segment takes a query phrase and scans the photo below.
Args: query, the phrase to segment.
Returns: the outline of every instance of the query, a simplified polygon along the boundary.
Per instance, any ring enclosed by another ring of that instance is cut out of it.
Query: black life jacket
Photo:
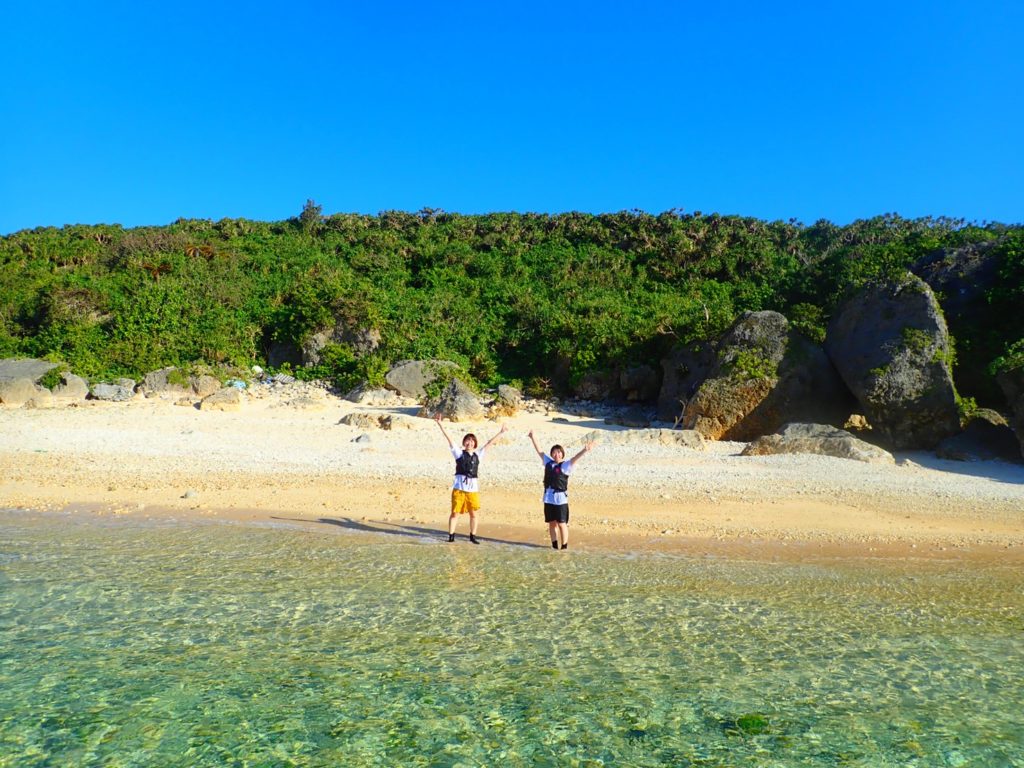
[[[569,477],[562,472],[562,464],[565,462],[552,463],[545,464],[544,477],[544,484],[545,488],[549,488],[556,492],[567,492]]]
[[[471,453],[464,451],[456,461],[456,474],[464,476],[468,478],[478,478],[479,456],[475,453]]]

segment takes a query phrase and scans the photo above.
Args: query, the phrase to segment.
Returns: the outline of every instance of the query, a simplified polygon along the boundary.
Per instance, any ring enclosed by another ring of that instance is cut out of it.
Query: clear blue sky
[[[676,208],[810,222],[825,217],[839,224],[889,211],[906,216],[942,215],[1019,224],[1024,218],[1024,5],[1016,1],[762,2],[422,2],[45,2],[5,4],[0,40],[0,232],[71,223],[165,224],[179,217],[280,220],[297,214],[308,197],[329,213],[438,208],[461,213],[660,210]]]

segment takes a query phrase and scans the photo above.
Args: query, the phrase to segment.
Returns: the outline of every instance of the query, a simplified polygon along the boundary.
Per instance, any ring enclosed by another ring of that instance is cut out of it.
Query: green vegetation
[[[890,214],[840,227],[822,220],[813,225],[702,213],[520,214],[457,215],[429,209],[414,213],[387,211],[375,216],[348,214],[326,215],[309,200],[298,217],[284,222],[180,220],[164,227],[73,226],[22,231],[0,239],[0,356],[47,357],[67,363],[73,371],[91,377],[138,376],[159,367],[209,365],[229,372],[268,362],[272,347],[297,349],[314,335],[337,328],[380,331],[380,346],[370,355],[335,335],[312,367],[295,366],[296,376],[332,377],[344,386],[366,379],[378,385],[389,365],[400,359],[446,358],[457,363],[482,385],[519,380],[534,392],[561,392],[587,374],[642,363],[655,365],[673,345],[717,337],[743,310],[781,310],[807,337],[820,341],[838,302],[869,281],[899,275],[911,262],[934,249],[996,239],[1003,258],[999,284],[987,299],[990,316],[972,318],[972,328],[950,330],[957,336],[978,333],[961,346],[965,364],[983,371],[1020,339],[1019,307],[1024,305],[1024,229],[943,219],[906,220]]]

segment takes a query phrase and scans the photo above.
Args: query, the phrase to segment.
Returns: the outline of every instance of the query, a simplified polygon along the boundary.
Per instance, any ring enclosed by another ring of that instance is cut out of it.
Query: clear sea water
[[[430,536],[355,533],[330,524],[310,529],[232,524],[175,523],[2,511],[0,515],[0,766],[1024,766],[1024,577],[1016,568],[928,562],[768,563],[681,556],[570,552],[498,543],[450,545]]]

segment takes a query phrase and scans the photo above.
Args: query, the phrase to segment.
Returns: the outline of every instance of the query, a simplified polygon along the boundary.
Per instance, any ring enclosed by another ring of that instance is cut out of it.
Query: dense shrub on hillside
[[[199,362],[233,367],[265,362],[272,344],[300,345],[337,324],[380,331],[380,346],[369,356],[334,342],[313,373],[351,379],[378,376],[391,360],[434,357],[453,359],[484,384],[541,378],[563,388],[589,372],[658,361],[673,344],[716,337],[744,310],[776,309],[810,337],[819,339],[837,302],[869,280],[901,271],[930,250],[999,239],[1004,275],[989,299],[992,317],[974,317],[971,365],[989,365],[1023,335],[1010,307],[1021,307],[1024,288],[1020,228],[980,227],[943,219],[906,220],[890,214],[840,227],[823,220],[812,225],[701,213],[521,214],[456,215],[434,210],[324,216],[310,200],[298,218],[282,222],[180,220],[165,227],[73,226],[22,231],[0,239],[0,355],[50,356],[89,376],[136,375],[158,367]]]

